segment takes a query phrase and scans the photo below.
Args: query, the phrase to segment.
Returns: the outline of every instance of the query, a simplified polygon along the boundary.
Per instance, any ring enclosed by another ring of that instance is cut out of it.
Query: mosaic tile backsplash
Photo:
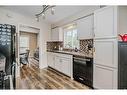
[[[79,41],[80,45],[80,50],[79,51],[85,54],[89,54],[93,55],[93,39],[89,39],[85,40],[81,40]],[[56,42],[47,42],[47,50],[50,51],[55,50],[59,50],[59,46],[62,47],[63,47],[63,42],[58,42],[60,41]],[[65,50],[65,49],[64,48],[64,50]]]
[[[80,51],[86,54],[90,54],[93,55],[93,39],[88,39],[86,40],[80,40]]]
[[[60,41],[56,42],[47,42],[47,50],[50,51],[55,50],[59,50],[59,46],[62,47],[63,47],[63,42],[58,42]]]

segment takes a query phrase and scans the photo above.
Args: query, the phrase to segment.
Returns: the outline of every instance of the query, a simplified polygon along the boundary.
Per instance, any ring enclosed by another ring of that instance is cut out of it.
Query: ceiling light
[[[51,14],[54,15],[55,10],[52,6],[51,10]]]
[[[42,6],[42,11],[39,13],[35,15],[39,20],[39,16],[40,18],[42,15],[43,19],[45,19],[45,14],[48,9],[51,9],[51,14],[53,15],[55,10],[54,9],[55,6],[45,5]]]
[[[38,23],[39,21],[39,17],[36,16],[35,19]]]
[[[45,18],[45,13],[42,13],[42,16],[44,20]]]

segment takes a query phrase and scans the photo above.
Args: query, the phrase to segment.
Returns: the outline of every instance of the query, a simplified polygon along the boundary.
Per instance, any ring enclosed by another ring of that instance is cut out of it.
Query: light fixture
[[[45,13],[42,13],[42,16],[44,20],[45,18]]]
[[[47,5],[43,5],[42,7],[42,11],[39,13],[35,15],[37,21],[39,21],[39,17],[41,17],[42,16],[44,20],[45,18],[45,14],[48,9],[51,9],[51,14],[54,15],[54,10],[55,12],[54,7],[56,6],[52,5],[53,6]]]
[[[54,9],[52,6],[51,10],[51,14],[54,15],[55,10]]]
[[[39,18],[37,17],[35,17],[35,19],[38,23],[39,22]]]

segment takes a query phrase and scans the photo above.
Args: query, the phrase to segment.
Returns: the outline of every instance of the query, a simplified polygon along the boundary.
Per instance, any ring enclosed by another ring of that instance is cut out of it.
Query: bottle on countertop
[[[59,45],[59,50],[62,51],[63,49],[64,48]]]
[[[75,47],[75,52],[78,52],[79,51],[77,47]]]

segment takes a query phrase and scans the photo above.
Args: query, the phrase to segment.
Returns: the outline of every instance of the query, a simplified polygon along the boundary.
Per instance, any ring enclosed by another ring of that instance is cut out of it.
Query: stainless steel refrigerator
[[[127,42],[119,42],[118,45],[118,88],[121,89],[127,89]]]
[[[13,84],[14,89],[15,87],[15,60],[16,62],[15,57],[15,35],[16,27],[14,25],[4,24],[0,24],[0,74],[1,72],[0,76],[1,74],[0,79],[0,88],[3,89],[10,89],[10,78],[7,76],[11,76],[11,77]],[[4,79],[2,78],[3,76],[4,78]]]

